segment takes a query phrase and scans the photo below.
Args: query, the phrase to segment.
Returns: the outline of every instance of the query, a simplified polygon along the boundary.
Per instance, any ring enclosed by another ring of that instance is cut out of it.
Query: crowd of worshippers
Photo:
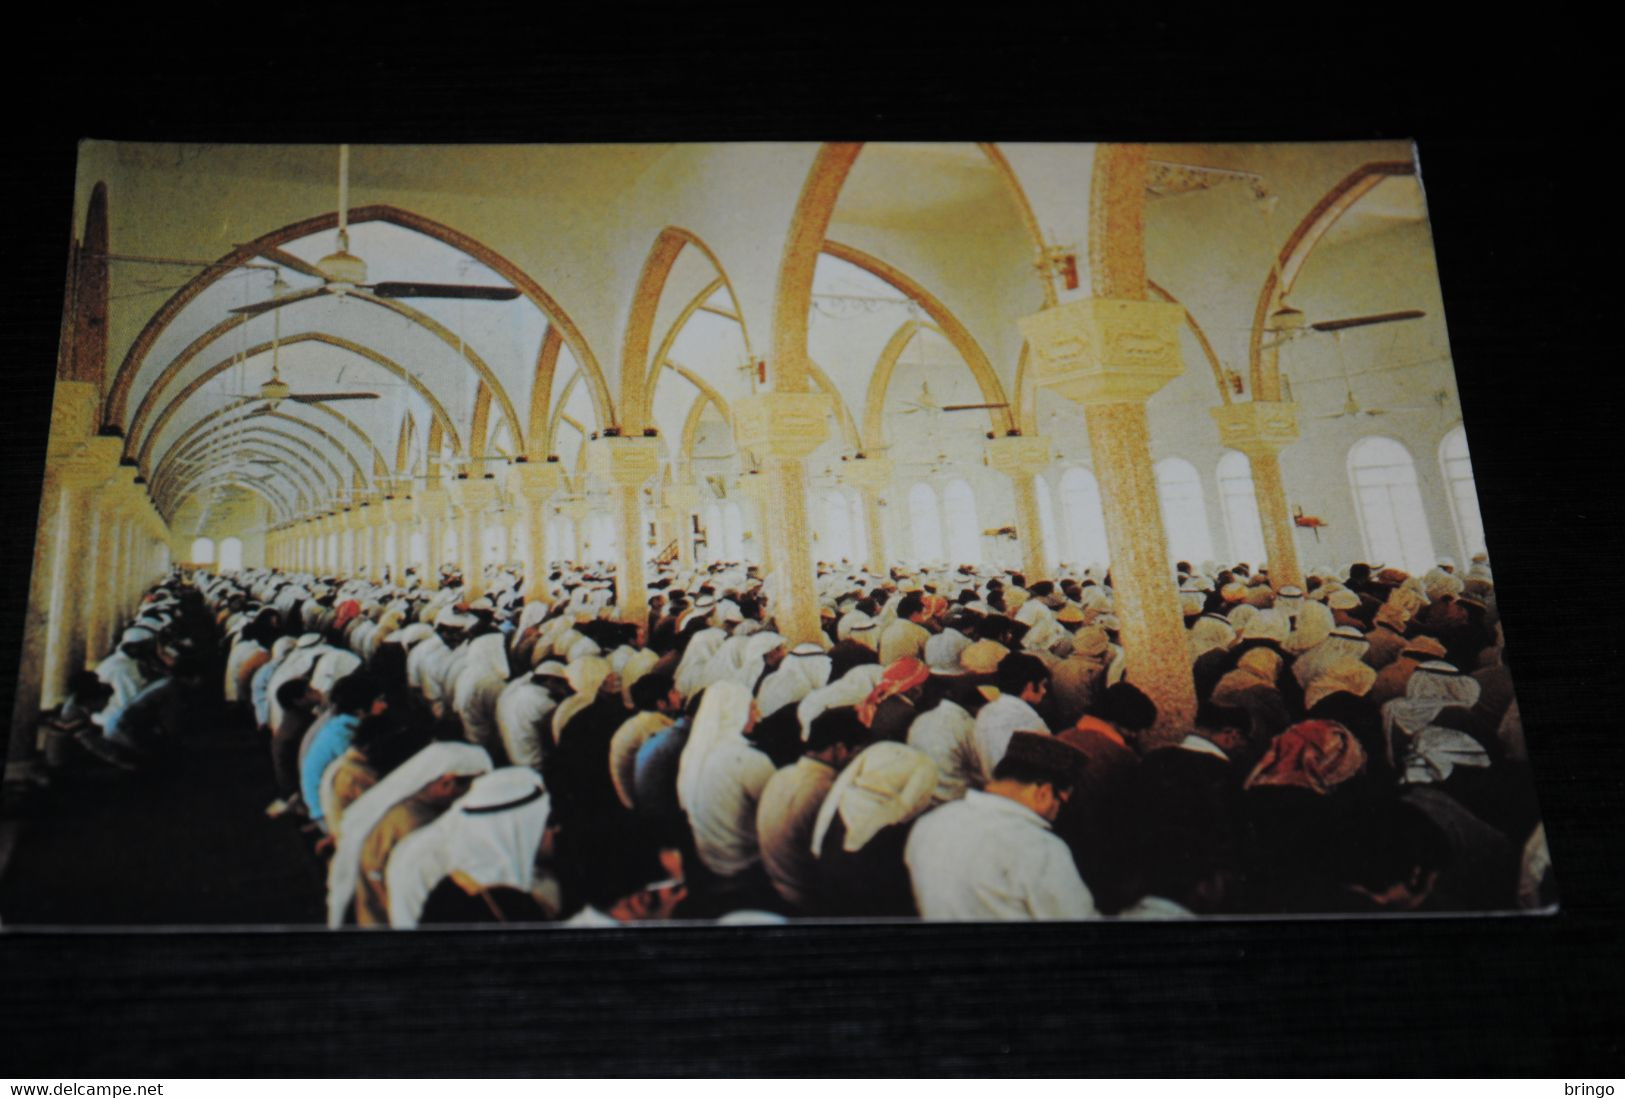
[[[1448,560],[1422,576],[1364,563],[1278,588],[1246,565],[1176,569],[1199,708],[1173,728],[1126,672],[1109,571],[1082,570],[1037,583],[992,567],[894,569],[886,576],[820,563],[821,639],[793,645],[775,631],[769,589],[753,566],[656,567],[644,626],[618,621],[612,568],[557,567],[528,599],[516,571],[491,567],[487,594],[468,601],[452,568],[434,586],[275,572],[177,573],[150,594],[116,650],[74,691],[82,744],[117,765],[143,766],[215,651],[225,697],[262,735],[279,796],[267,813],[303,822],[328,865],[328,924],[409,927],[431,922],[560,922],[578,926],[679,919],[904,918],[974,920],[1507,910],[1549,906],[1553,888],[1488,566],[1480,556],[1463,572]]]

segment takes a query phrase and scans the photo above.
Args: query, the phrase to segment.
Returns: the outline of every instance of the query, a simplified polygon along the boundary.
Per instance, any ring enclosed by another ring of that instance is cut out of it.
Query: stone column
[[[807,497],[806,458],[827,438],[830,401],[826,393],[776,391],[743,398],[733,403],[734,433],[740,448],[752,451],[763,464],[764,498],[772,500],[764,525],[773,564],[769,588],[773,615],[779,632],[792,643],[822,643],[815,573],[806,503]]]
[[[686,478],[666,488],[664,495],[667,506],[673,511],[678,547],[678,567],[685,572],[694,568],[694,537],[692,516],[699,507],[700,495],[698,487]]]
[[[424,588],[432,590],[439,588],[439,567],[444,563],[443,540],[444,521],[449,508],[445,486],[431,480],[415,495],[413,500],[419,526],[424,536],[424,553],[419,566]]]
[[[562,470],[558,462],[526,462],[510,466],[508,473],[511,494],[520,501],[519,513],[524,533],[524,598],[528,601],[545,598],[548,567],[546,551],[546,527],[549,502],[563,483]]]
[[[391,581],[397,586],[404,586],[405,569],[408,565],[407,556],[409,552],[410,526],[413,516],[413,506],[410,498],[390,497],[381,506],[382,516],[388,521],[388,535],[391,560]]]
[[[1116,612],[1121,624],[1128,679],[1152,698],[1159,712],[1155,738],[1176,741],[1191,726],[1196,704],[1187,638],[1166,543],[1150,452],[1146,400],[1183,372],[1178,336],[1184,313],[1180,306],[1146,301],[1091,298],[1068,302],[1022,319],[1019,325],[1033,353],[1036,383],[1083,405],[1105,517]]]
[[[486,585],[483,570],[484,525],[488,509],[495,503],[496,489],[494,482],[478,475],[466,479],[458,478],[447,485],[447,491],[457,510],[459,520],[458,531],[458,551],[463,579],[463,601],[473,601],[485,593]]]
[[[1050,465],[1050,439],[1040,436],[1004,436],[986,442],[987,465],[1009,477],[1012,483],[1017,516],[1017,534],[1022,556],[1022,574],[1029,585],[1049,576],[1050,570],[1043,543],[1043,530],[1037,496],[1035,476]]]
[[[863,503],[867,557],[864,564],[869,571],[883,574],[890,568],[882,502],[892,482],[893,464],[888,458],[862,457],[844,460],[837,468],[837,474],[842,483],[858,489]]]
[[[1219,428],[1222,444],[1243,452],[1248,458],[1266,547],[1270,583],[1276,590],[1285,585],[1303,586],[1303,578],[1295,543],[1295,525],[1291,516],[1281,472],[1279,452],[1299,437],[1296,403],[1254,400],[1229,404],[1209,409]]]
[[[659,440],[652,436],[599,438],[588,443],[587,461],[590,474],[611,484],[618,529],[619,556],[616,575],[616,601],[621,621],[643,626],[647,624],[646,533],[641,516],[643,487],[660,469]]]

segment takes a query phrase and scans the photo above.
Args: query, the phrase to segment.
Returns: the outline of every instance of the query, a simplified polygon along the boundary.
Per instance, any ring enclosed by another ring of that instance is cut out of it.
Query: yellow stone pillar
[[[117,457],[109,447],[106,459],[113,463],[109,478],[86,497],[86,507],[91,513],[91,545],[84,562],[89,569],[82,609],[84,616],[84,664],[92,667],[110,651],[122,622],[120,612],[122,594],[120,553],[124,549],[130,510],[134,504],[131,494],[141,494],[133,484],[135,470],[117,467]],[[117,443],[117,439],[108,439],[103,441]]]
[[[690,479],[684,478],[666,488],[664,495],[666,504],[673,511],[678,549],[677,564],[682,571],[691,571],[694,566],[694,545],[693,516],[700,504],[700,492]]]
[[[618,527],[619,557],[616,574],[616,601],[621,621],[642,626],[647,624],[648,596],[646,575],[647,535],[642,519],[642,489],[660,469],[659,440],[652,436],[598,438],[588,443],[587,463],[590,475],[610,483]]]
[[[413,504],[411,499],[396,496],[387,498],[381,506],[382,516],[387,520],[390,557],[393,562],[390,566],[391,582],[397,586],[404,586],[404,579],[410,545],[410,529],[413,518]]]
[[[495,503],[496,489],[495,482],[477,475],[454,480],[447,485],[447,492],[458,513],[458,552],[463,580],[463,601],[472,601],[483,595],[487,588],[484,575],[484,527],[488,509]]]
[[[861,457],[844,460],[837,468],[837,474],[842,483],[857,489],[862,499],[865,524],[866,558],[864,564],[868,571],[883,574],[889,569],[883,501],[890,488],[894,470],[891,460],[886,458]]]
[[[1179,340],[1183,308],[1165,303],[1091,298],[1068,302],[1022,319],[1019,324],[1032,352],[1036,383],[1084,405],[1095,474],[1100,482],[1117,618],[1121,621],[1128,679],[1156,702],[1159,714],[1155,738],[1175,741],[1191,727],[1196,703],[1187,636],[1168,553],[1151,456],[1145,401],[1183,371]]]
[[[1265,542],[1270,583],[1276,589],[1286,585],[1303,586],[1303,577],[1295,542],[1295,525],[1290,512],[1279,460],[1280,451],[1299,437],[1296,403],[1254,400],[1234,403],[1209,409],[1219,428],[1222,444],[1243,452],[1248,458]]]
[[[1043,531],[1034,478],[1050,464],[1050,439],[1040,436],[1004,436],[986,442],[987,465],[1010,477],[1017,514],[1016,530],[1022,555],[1023,578],[1030,584],[1049,577],[1050,567],[1043,542]]]
[[[424,537],[424,547],[422,557],[418,563],[424,588],[432,590],[439,588],[439,570],[444,561],[444,525],[449,507],[445,486],[431,480],[413,496],[417,520]]]
[[[523,597],[528,601],[545,598],[548,571],[546,527],[549,503],[563,483],[562,470],[558,462],[525,462],[509,466],[510,493],[520,501],[519,513],[524,533],[524,553],[523,557],[524,579]]]
[[[778,390],[743,398],[733,403],[734,435],[740,447],[753,453],[763,466],[764,498],[773,501],[765,516],[765,531],[773,562],[769,591],[773,616],[779,632],[793,644],[822,641],[810,526],[807,514],[807,481],[804,460],[827,438],[831,402],[827,394]]]

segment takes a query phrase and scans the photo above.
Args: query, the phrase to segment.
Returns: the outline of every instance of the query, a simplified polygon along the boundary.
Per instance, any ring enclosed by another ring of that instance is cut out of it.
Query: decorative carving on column
[[[768,561],[772,570],[769,588],[774,617],[781,633],[794,643],[817,642],[822,639],[811,545],[811,532],[806,513],[807,484],[804,461],[828,436],[832,402],[827,394],[777,391],[757,394],[733,402],[734,431],[737,444],[765,464],[761,474],[772,506],[763,508]]]
[[[1183,306],[1161,302],[1089,298],[1068,302],[1020,319],[1018,323],[1032,353],[1031,361],[1035,382],[1083,405],[1144,401],[1184,372],[1178,333],[1185,317]]]
[[[587,442],[587,463],[590,474],[611,483],[617,516],[620,557],[616,573],[616,604],[622,621],[645,625],[647,621],[647,590],[645,572],[646,545],[641,515],[642,488],[660,469],[659,439],[652,436],[623,437],[613,436]]]
[[[1011,478],[1017,509],[1017,533],[1022,552],[1023,575],[1029,584],[1047,576],[1049,570],[1044,552],[1041,516],[1037,500],[1035,476],[1051,464],[1051,440],[1042,436],[1004,436],[988,440],[985,449],[987,465]]]
[[[1209,409],[1218,427],[1222,443],[1248,456],[1267,551],[1269,576],[1272,586],[1302,585],[1303,578],[1295,542],[1295,529],[1285,491],[1279,460],[1280,451],[1299,438],[1298,416],[1296,403],[1253,400]]]
[[[843,460],[836,468],[837,477],[844,484],[858,489],[863,499],[867,555],[866,567],[872,572],[885,573],[889,567],[882,502],[892,483],[895,467],[890,459],[865,456]]]
[[[1145,401],[1183,371],[1178,332],[1183,319],[1183,308],[1168,303],[1094,298],[1069,302],[1019,320],[1032,352],[1036,383],[1084,405],[1095,473],[1100,482],[1116,608],[1127,662],[1127,677],[1157,703],[1159,718],[1152,738],[1170,740],[1184,734],[1194,716],[1196,702],[1186,635],[1169,558],[1152,464]]]
[[[508,470],[509,493],[520,501],[520,510],[525,533],[525,585],[523,593],[526,599],[540,598],[545,594],[547,569],[546,552],[546,526],[547,504],[564,484],[562,470],[558,462],[527,462],[511,465]]]
[[[463,599],[469,601],[479,598],[486,590],[483,568],[484,544],[484,518],[487,510],[495,504],[497,494],[495,481],[480,477],[454,479],[447,486],[447,491],[456,508],[460,519],[458,545],[463,583]]]

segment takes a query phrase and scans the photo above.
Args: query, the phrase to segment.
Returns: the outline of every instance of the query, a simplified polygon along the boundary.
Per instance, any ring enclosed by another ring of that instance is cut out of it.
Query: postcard
[[[1406,141],[1287,144],[773,143],[507,146],[203,145],[88,141],[80,149],[60,347],[5,790],[27,804],[0,843],[0,927],[407,929],[428,926],[1288,918],[1551,912],[1557,898],[1503,635],[1446,325],[1418,159]]]

